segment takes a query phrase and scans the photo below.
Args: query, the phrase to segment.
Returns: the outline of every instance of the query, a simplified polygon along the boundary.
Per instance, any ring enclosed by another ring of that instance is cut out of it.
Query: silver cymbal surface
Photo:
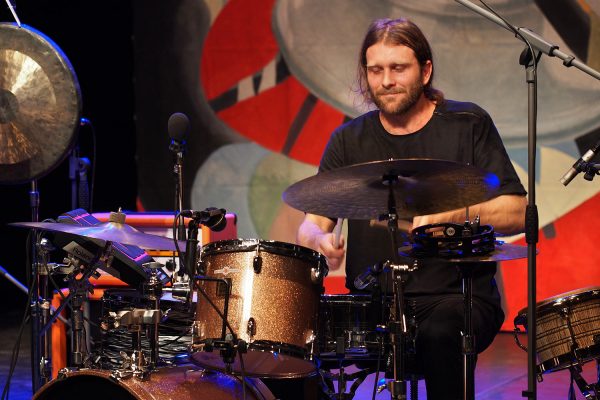
[[[176,247],[173,239],[141,232],[129,225],[111,222],[107,222],[92,226],[84,226],[60,223],[44,222],[15,222],[8,225],[17,227],[30,228],[76,235],[88,238],[119,243],[129,245],[134,245],[142,248],[149,249],[171,251],[175,251]],[[179,248],[183,252],[185,251],[186,241],[178,241]]]

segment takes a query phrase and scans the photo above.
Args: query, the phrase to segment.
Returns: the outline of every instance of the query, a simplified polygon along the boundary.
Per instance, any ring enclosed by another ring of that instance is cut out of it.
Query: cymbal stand
[[[382,177],[383,184],[388,186],[389,190],[388,199],[388,214],[380,217],[380,219],[387,219],[387,224],[392,246],[393,262],[389,267],[392,271],[393,293],[393,317],[391,314],[388,328],[391,335],[391,339],[393,360],[393,380],[387,383],[387,389],[390,391],[392,399],[406,400],[407,386],[405,378],[405,364],[404,362],[405,342],[408,332],[406,324],[403,285],[404,287],[405,273],[409,271],[409,265],[400,265],[400,260],[398,252],[398,242],[397,238],[398,230],[398,217],[394,193],[394,186],[398,184],[399,178],[397,174],[390,173]]]
[[[150,270],[150,276],[147,282],[142,285],[142,293],[147,296],[152,303],[152,309],[160,311],[161,309],[160,304],[160,300],[162,296],[162,283],[159,276],[159,270],[162,265],[158,262],[150,262],[143,265]],[[160,319],[155,320],[149,327],[149,339],[151,352],[151,356],[150,360],[152,368],[156,367],[160,361],[159,356],[159,325]]]
[[[476,352],[476,339],[473,331],[472,318],[472,270],[473,264],[469,263],[457,263],[457,268],[459,271],[462,283],[464,307],[464,326],[462,334],[462,341],[461,346],[463,357],[463,398],[466,400],[473,400],[475,397],[475,374]]]
[[[91,261],[83,266],[83,270],[74,271],[71,275],[69,286],[69,294],[63,301],[41,330],[41,334],[45,334],[49,329],[65,307],[71,302],[73,315],[72,314],[71,333],[72,343],[71,366],[76,368],[83,367],[86,361],[83,356],[80,350],[84,341],[83,328],[84,322],[82,306],[87,299],[87,294],[90,290],[89,279],[93,276],[97,274],[96,265],[99,262],[106,262],[110,254],[112,246],[111,242],[107,241],[104,247],[100,249]]]

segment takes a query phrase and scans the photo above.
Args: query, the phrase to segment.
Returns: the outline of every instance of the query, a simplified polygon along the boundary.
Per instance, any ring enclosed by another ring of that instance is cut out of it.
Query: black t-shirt
[[[499,194],[526,194],[510,161],[497,130],[487,112],[475,104],[447,100],[437,105],[430,121],[421,130],[405,135],[392,135],[385,130],[380,121],[378,111],[371,111],[339,127],[333,132],[322,158],[319,168],[320,172],[355,164],[389,159],[425,158],[446,160],[472,165],[495,174],[500,180]],[[346,286],[354,292],[354,278],[374,263],[393,259],[391,241],[385,225],[363,220],[349,220],[348,249],[346,260]],[[409,273],[405,286],[406,295],[419,295],[461,293],[460,278],[455,267],[442,262],[421,263],[419,270]],[[499,305],[499,297],[494,278],[496,267],[493,262],[476,267],[473,277],[473,295]],[[381,282],[390,289],[389,282]]]

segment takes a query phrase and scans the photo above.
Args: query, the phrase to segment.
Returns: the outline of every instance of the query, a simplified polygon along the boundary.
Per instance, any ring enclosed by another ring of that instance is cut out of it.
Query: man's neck
[[[404,113],[398,115],[385,113],[380,110],[379,115],[380,121],[388,133],[395,135],[406,135],[417,131],[424,127],[428,123],[432,116],[436,106],[435,103],[424,96],[423,95],[415,105]]]

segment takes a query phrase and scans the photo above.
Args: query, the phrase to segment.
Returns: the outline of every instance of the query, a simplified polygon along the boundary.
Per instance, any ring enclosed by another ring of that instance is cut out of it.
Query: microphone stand
[[[522,397],[537,399],[536,374],[536,262],[536,244],[538,240],[539,225],[537,207],[535,201],[535,180],[537,121],[537,88],[536,65],[542,53],[552,57],[557,57],[561,59],[565,67],[573,66],[593,77],[600,80],[600,73],[581,62],[574,57],[558,50],[559,46],[549,43],[545,39],[526,28],[514,27],[492,13],[466,0],[455,0],[455,1],[515,34],[520,39],[526,42],[532,49],[527,48],[521,55],[520,64],[526,66],[526,81],[528,85],[528,199],[525,224],[526,230],[526,240],[528,247],[528,305],[527,309],[528,351],[528,389],[522,393]],[[535,53],[536,49],[538,54],[531,54],[531,50]],[[536,62],[532,63],[535,56]]]
[[[180,214],[183,209],[183,163],[185,146],[185,142],[182,142],[172,139],[169,149],[174,153],[175,159],[175,164],[173,169],[175,180],[175,191],[176,205],[175,215]],[[180,216],[177,222],[177,236],[179,240],[186,240],[186,235],[184,217]]]

